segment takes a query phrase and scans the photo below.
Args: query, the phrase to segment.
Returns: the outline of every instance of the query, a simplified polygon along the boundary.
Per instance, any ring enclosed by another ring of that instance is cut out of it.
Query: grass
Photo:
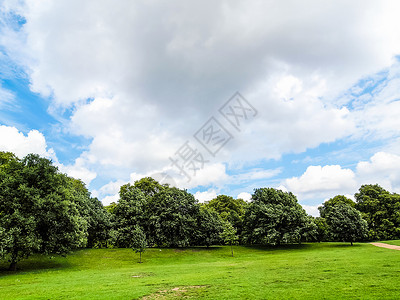
[[[220,299],[342,299],[392,299],[400,297],[400,287],[397,282],[400,275],[400,251],[381,248],[366,244],[319,243],[274,248],[234,246],[235,257],[230,257],[230,247],[195,248],[183,249],[149,249],[143,254],[143,264],[137,263],[139,256],[130,249],[86,249],[77,251],[65,258],[59,257],[51,259],[41,256],[35,256],[19,263],[20,270],[15,273],[5,272],[6,264],[0,264],[0,299],[139,299],[145,296],[149,299],[189,298]]]
[[[387,241],[383,241],[383,243],[387,243],[388,244],[400,246],[400,240],[389,240]]]

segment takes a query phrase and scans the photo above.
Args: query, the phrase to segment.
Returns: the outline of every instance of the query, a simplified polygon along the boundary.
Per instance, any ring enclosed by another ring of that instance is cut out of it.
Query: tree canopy
[[[267,244],[278,245],[282,243],[288,243],[299,242],[313,231],[315,230],[315,226],[293,194],[272,188],[261,188],[255,190],[252,196],[252,200],[245,214],[243,238],[245,242],[252,244]]]
[[[0,184],[0,228],[2,228],[2,238],[0,242],[3,256],[10,261],[10,269],[15,270],[18,261],[35,253],[54,254],[64,254],[72,249],[86,245],[88,234],[88,221],[80,210],[82,199],[78,200],[74,197],[79,192],[71,179],[60,173],[50,160],[32,154],[28,155],[21,160],[7,153],[1,153]]]
[[[356,202],[356,208],[361,211],[364,218],[367,221],[369,229],[369,234],[371,239],[375,240],[400,239],[400,195],[395,193],[391,193],[376,184],[374,185],[362,185],[358,193],[355,194]]]

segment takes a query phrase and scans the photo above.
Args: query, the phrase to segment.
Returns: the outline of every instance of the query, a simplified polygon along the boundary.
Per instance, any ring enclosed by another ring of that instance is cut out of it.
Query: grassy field
[[[144,299],[164,299],[185,297],[215,299],[336,299],[340,298],[375,299],[394,299],[400,297],[400,251],[380,248],[367,244],[356,244],[352,246],[340,243],[320,243],[289,246],[279,248],[234,246],[235,257],[230,257],[230,247],[175,249],[148,249],[144,254],[142,264],[137,263],[138,255],[130,249],[89,249],[77,251],[65,258],[59,257],[51,259],[37,255],[18,264],[20,269],[16,274],[5,271],[7,264],[0,264],[0,299],[136,299],[148,296]]]
[[[383,243],[387,243],[388,244],[400,246],[400,240],[389,240],[387,241],[383,241]]]

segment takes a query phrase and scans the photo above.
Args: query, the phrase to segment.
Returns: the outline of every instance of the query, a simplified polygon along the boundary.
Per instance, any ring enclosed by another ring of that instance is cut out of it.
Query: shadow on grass
[[[43,272],[51,270],[64,269],[70,267],[70,263],[63,257],[58,257],[54,258],[34,256],[27,259],[21,261],[17,263],[17,271],[8,271],[9,263],[5,262],[0,263],[0,277],[28,272]]]

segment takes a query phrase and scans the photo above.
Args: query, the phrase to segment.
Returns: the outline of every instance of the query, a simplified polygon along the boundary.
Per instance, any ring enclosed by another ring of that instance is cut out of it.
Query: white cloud
[[[78,157],[73,165],[68,165],[58,164],[59,170],[68,174],[68,175],[77,179],[81,179],[86,185],[90,185],[90,182],[94,179],[95,179],[97,175],[96,172],[91,171],[87,168],[85,167],[85,163],[83,159]]]
[[[56,113],[66,107],[72,108],[73,114],[66,124],[70,133],[91,138],[91,143],[74,164],[64,168],[89,183],[95,177],[127,178],[132,173],[150,175],[168,170],[169,158],[232,95],[238,89],[259,111],[259,116],[239,133],[230,128],[235,138],[187,184],[185,178],[173,176],[179,187],[189,187],[225,184],[231,180],[246,178],[227,176],[226,161],[233,165],[281,157],[285,153],[299,153],[324,143],[333,142],[361,132],[378,132],[379,138],[392,138],[400,125],[396,113],[400,108],[396,99],[398,82],[394,73],[390,79],[392,83],[373,97],[382,101],[362,103],[360,111],[350,111],[339,96],[361,78],[387,67],[392,63],[393,56],[400,53],[400,20],[397,13],[399,5],[396,1],[364,2],[334,1],[245,2],[215,1],[191,2],[169,1],[167,5],[160,2],[121,2],[64,0],[56,1],[29,1],[16,7],[9,0],[2,3],[8,12],[14,9],[27,20],[21,31],[4,26],[0,42],[9,56],[26,70],[33,90],[53,101],[51,111]],[[288,179],[285,183],[301,194],[307,195],[351,189],[355,181],[353,171],[335,166],[316,166],[306,171],[301,177]],[[278,175],[277,170],[251,171],[246,175],[252,181]],[[47,149],[44,140],[37,144],[43,154]],[[28,139],[41,139],[33,133]]]
[[[319,208],[320,204],[312,206],[313,205],[306,205],[302,204],[303,209],[304,208],[308,215],[310,215],[314,217],[318,217],[320,216],[319,213],[318,206]]]
[[[217,197],[217,194],[215,190],[212,189],[204,192],[199,192],[199,191],[194,194],[195,199],[196,199],[201,203],[205,203],[203,202],[209,201]]]
[[[349,193],[353,192],[357,188],[357,184],[354,172],[349,169],[344,169],[337,165],[328,165],[326,166],[309,166],[303,175],[299,177],[293,177],[285,180],[283,184],[290,191],[297,195],[300,201],[305,199],[316,198],[325,198],[328,194],[328,197],[332,197],[338,194]]]
[[[17,128],[3,125],[0,125],[0,147],[1,151],[7,151],[15,153],[20,159],[30,153],[38,154],[47,158],[56,159],[55,154],[52,148],[48,149],[45,138],[43,134],[36,130],[30,130],[26,136],[21,132],[19,132]]]
[[[112,202],[117,203],[119,199],[119,195],[117,194],[113,195],[107,196],[102,199],[101,200],[102,204],[105,206],[106,206],[112,203]]]
[[[238,194],[237,199],[242,199],[246,201],[250,201],[250,200],[252,196],[250,193],[244,192],[240,192],[242,193]]]
[[[383,152],[378,152],[371,157],[369,161],[362,161],[357,164],[357,174],[360,178],[359,179],[362,184],[373,184],[377,183],[386,189],[392,192],[400,192],[400,157],[399,155]]]

